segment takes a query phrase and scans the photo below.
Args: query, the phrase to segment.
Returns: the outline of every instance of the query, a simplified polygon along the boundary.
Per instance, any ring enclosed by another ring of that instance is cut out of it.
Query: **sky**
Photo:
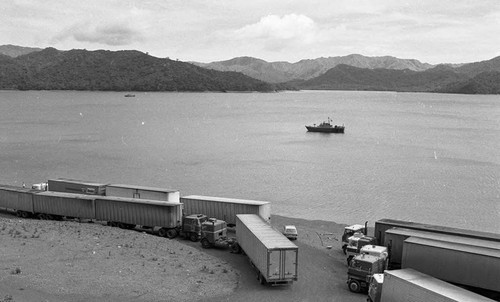
[[[450,63],[467,63],[488,60],[500,55],[500,0],[317,0],[116,0],[1,0],[0,5],[0,45],[10,44],[27,47],[52,47],[62,50],[78,49],[97,50],[138,50],[156,57],[185,61],[210,62],[228,60],[235,57],[248,56],[265,60],[269,62],[284,61],[292,63],[305,59],[311,59],[359,54],[372,57],[379,56],[392,56],[404,59],[415,59],[429,64]]]

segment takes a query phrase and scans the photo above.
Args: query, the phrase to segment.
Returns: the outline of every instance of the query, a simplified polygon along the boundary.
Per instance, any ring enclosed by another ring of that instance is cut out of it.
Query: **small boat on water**
[[[135,97],[135,94],[125,94],[125,97]]]
[[[332,121],[328,116],[328,120],[327,122],[323,122],[318,125],[314,124],[311,126],[305,126],[308,132],[312,132],[331,133],[344,133],[345,127],[343,124],[342,126],[336,125],[332,125]]]

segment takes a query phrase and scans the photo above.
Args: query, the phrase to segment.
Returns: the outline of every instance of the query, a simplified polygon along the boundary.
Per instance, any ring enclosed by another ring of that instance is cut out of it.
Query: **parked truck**
[[[348,266],[347,283],[348,287],[350,291],[358,293],[367,290],[373,275],[379,273],[383,273],[386,267],[386,257],[375,256],[366,254],[360,254],[354,257],[353,257]]]
[[[48,190],[57,192],[72,193],[104,196],[105,194],[107,184],[99,183],[94,182],[90,181],[77,180],[64,178],[60,178],[56,179],[48,179]]]
[[[407,239],[411,237],[424,238],[441,241],[458,243],[471,246],[484,247],[500,251],[500,242],[492,241],[481,239],[431,232],[412,229],[400,228],[392,228],[385,231],[385,233],[383,245],[388,248],[390,257],[389,268],[394,269],[401,268],[404,242]]]
[[[342,251],[343,249],[344,254],[347,254],[347,247],[349,244],[349,238],[354,235],[357,234],[361,235],[362,234],[367,235],[367,223],[369,222],[365,222],[365,225],[356,224],[348,226],[345,227],[341,242],[342,246]]]
[[[454,242],[441,241],[423,238],[411,237],[404,241],[402,260],[402,268],[411,268],[439,279],[456,284],[467,286],[490,291],[500,292],[500,250],[479,246],[475,246]]]
[[[201,243],[203,248],[210,248],[214,247],[223,248],[231,248],[232,251],[236,253],[240,253],[242,248],[237,244],[236,238],[232,237],[228,237],[227,230],[227,225],[225,221],[213,218],[209,218],[208,220],[202,223],[201,228]]]
[[[281,233],[275,229],[259,216],[254,214],[238,214],[236,217],[236,235],[237,243],[248,257],[256,270],[257,274],[257,278],[261,284],[279,285],[282,284],[290,284],[298,280],[298,247],[288,239]]]
[[[180,194],[178,190],[151,187],[135,185],[119,184],[110,184],[106,186],[106,196],[124,197],[141,199],[160,200],[170,202],[180,202]]]
[[[367,301],[372,302],[428,302],[432,301],[441,302],[491,302],[492,300],[459,287],[422,273],[412,269],[404,269],[400,270],[385,271],[383,274],[375,274],[372,279],[370,284]]]
[[[225,221],[231,227],[236,225],[236,214],[255,214],[259,216],[267,222],[270,222],[271,214],[271,203],[266,201],[247,200],[230,198],[203,196],[195,195],[191,195],[189,196],[181,197],[181,201],[184,205],[184,210],[186,215],[197,213],[202,213],[210,217]]]
[[[377,239],[376,238],[371,236],[367,236],[361,233],[355,233],[354,235],[348,238],[348,244],[346,248],[347,262],[348,263],[350,262],[352,258],[360,253],[361,248],[362,248],[367,245],[375,245],[377,241]]]

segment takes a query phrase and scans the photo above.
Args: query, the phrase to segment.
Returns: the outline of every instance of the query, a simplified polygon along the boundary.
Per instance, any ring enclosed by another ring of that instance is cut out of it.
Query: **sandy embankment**
[[[229,253],[207,253],[196,244],[180,239],[169,240],[143,232],[107,227],[97,223],[79,223],[75,221],[42,221],[31,219],[22,219],[4,213],[0,213],[0,301],[72,301],[165,301],[191,301],[228,296],[238,293],[240,274],[238,267],[233,267],[224,258]],[[332,222],[312,221],[273,216],[273,224],[278,227],[284,224],[296,224],[299,230],[299,242],[322,250],[325,257],[334,257],[339,264],[344,260],[338,250],[342,227]],[[333,245],[333,249],[326,248]]]

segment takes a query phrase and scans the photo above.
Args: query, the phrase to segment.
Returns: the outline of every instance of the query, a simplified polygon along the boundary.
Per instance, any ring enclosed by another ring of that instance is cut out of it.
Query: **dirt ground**
[[[288,286],[274,287],[262,286],[258,282],[246,256],[219,249],[202,249],[200,244],[177,238],[172,240],[156,236],[142,231],[113,228],[97,223],[70,221],[44,221],[18,218],[6,212],[0,212],[0,301],[32,302],[49,301],[53,302],[108,301],[270,301],[365,301],[367,295],[350,293],[346,285],[346,260],[340,249],[339,241],[344,226],[332,222],[303,220],[277,216],[272,216],[272,224],[278,228],[285,224],[295,224],[299,232],[299,237],[296,243],[299,247],[299,280]]]

